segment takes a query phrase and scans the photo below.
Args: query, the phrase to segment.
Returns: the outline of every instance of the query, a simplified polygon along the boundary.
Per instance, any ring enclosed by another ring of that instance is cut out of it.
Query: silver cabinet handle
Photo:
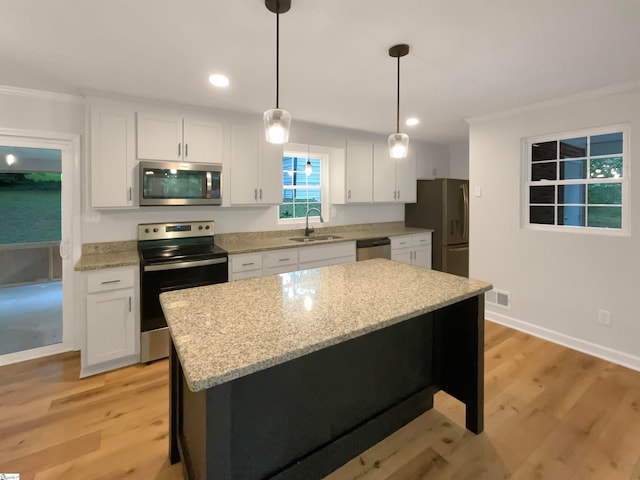
[[[284,261],[288,261],[291,259],[289,258],[282,258],[278,260],[281,262]]]
[[[400,197],[400,192],[398,189],[397,194],[397,198],[399,201]]]
[[[260,188],[259,191],[259,199],[262,200],[262,188]]]
[[[254,200],[257,200],[257,189],[258,188],[254,189]]]
[[[351,199],[351,190],[348,190],[348,199]]]
[[[132,310],[132,298],[133,297],[129,296],[128,301],[129,312],[133,311]]]
[[[394,201],[396,198],[396,192],[394,189]]]
[[[255,264],[255,262],[248,262],[250,263],[244,263],[240,265],[242,266],[250,266]]]
[[[179,141],[178,146],[178,157],[182,156],[181,155],[181,144]]]
[[[104,281],[100,283],[103,285],[119,283],[122,280],[112,280],[110,281]]]
[[[185,143],[185,158],[188,157],[188,144]]]
[[[132,187],[129,187],[128,190],[128,200],[131,201],[132,199]]]

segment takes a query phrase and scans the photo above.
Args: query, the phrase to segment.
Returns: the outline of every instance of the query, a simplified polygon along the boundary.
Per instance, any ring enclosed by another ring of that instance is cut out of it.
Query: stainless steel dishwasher
[[[382,238],[373,238],[356,241],[356,260],[361,261],[376,258],[382,258],[391,259],[391,254],[390,239],[386,237]]]

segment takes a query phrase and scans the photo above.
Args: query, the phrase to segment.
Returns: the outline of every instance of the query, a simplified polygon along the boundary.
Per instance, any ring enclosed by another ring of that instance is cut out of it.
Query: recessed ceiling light
[[[419,123],[419,119],[414,117],[410,118],[409,117],[406,121],[406,125],[409,126],[414,126],[418,124]]]
[[[212,74],[209,78],[210,83],[215,86],[218,87],[227,87],[229,84],[229,78],[223,75],[219,74]]]
[[[16,157],[12,154],[7,154],[6,157],[6,162],[10,167],[16,161]]]

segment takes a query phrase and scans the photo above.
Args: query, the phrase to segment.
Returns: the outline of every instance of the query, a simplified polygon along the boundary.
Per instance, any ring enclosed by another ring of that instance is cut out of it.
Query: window
[[[575,229],[605,232],[628,232],[628,150],[627,145],[628,127],[617,126],[527,139],[525,143],[526,152],[525,224],[532,227],[544,227],[558,229]]]
[[[308,209],[317,208],[321,213],[325,221],[327,220],[326,209],[323,209],[323,201],[326,197],[323,191],[324,187],[325,167],[327,159],[326,155],[307,151],[306,145],[304,151],[285,151],[282,162],[283,196],[283,201],[279,208],[279,219],[283,224],[289,220],[302,219],[306,217]],[[316,211],[310,213],[310,218],[320,217]],[[306,169],[307,161],[310,163],[311,169]]]

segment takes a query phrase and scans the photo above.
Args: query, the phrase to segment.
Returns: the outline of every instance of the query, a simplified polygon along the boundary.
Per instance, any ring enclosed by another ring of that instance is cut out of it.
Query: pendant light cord
[[[399,133],[399,119],[400,97],[400,56],[398,56],[397,59],[397,133]]]
[[[279,13],[276,13],[276,109],[279,109]]]

